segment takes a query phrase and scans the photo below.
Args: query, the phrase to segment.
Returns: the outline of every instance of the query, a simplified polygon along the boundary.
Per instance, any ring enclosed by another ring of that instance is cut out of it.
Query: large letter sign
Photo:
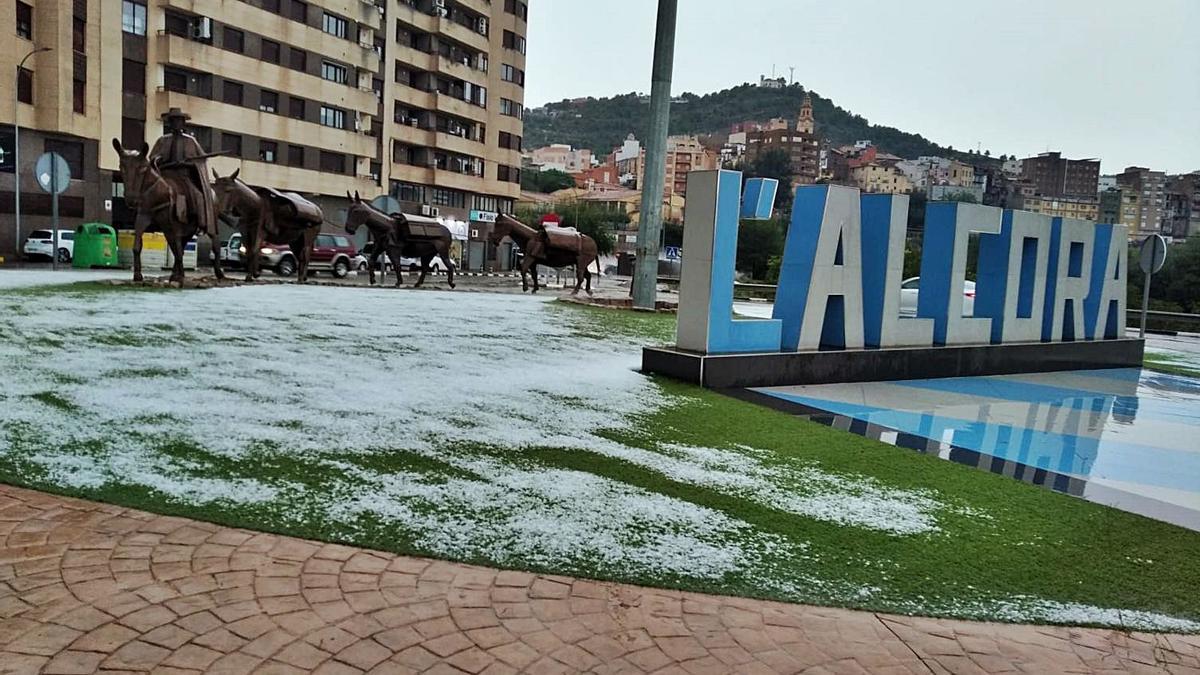
[[[773,320],[733,320],[732,315],[739,213],[747,218],[770,219],[778,183],[772,179],[752,179],[748,181],[746,206],[741,203],[741,172],[720,170],[691,172],[688,176],[689,199],[685,216],[683,249],[686,255],[681,272],[681,290],[678,314],[677,345],[680,349],[709,353],[720,353],[778,351],[780,343],[780,322]]]
[[[915,317],[900,317],[901,284],[904,265],[908,196],[899,195],[861,195],[856,188],[832,185],[798,187],[783,257],[772,320],[734,320],[733,295],[739,217],[769,219],[778,183],[769,179],[749,179],[742,194],[742,174],[728,170],[689,173],[684,239],[687,255],[682,271],[676,347],[705,354],[867,349],[1119,339],[1124,335],[1127,240],[1126,227],[955,202],[932,202],[927,207]],[[979,240],[973,315],[966,315],[969,239],[974,232]]]

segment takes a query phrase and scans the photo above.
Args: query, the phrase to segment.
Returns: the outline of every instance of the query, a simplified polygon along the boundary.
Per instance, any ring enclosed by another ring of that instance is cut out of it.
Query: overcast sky
[[[893,126],[963,150],[981,145],[993,153],[1026,156],[1053,149],[1072,157],[1100,157],[1103,173],[1115,173],[1132,164],[1179,173],[1200,169],[1200,0],[887,0],[680,0],[673,91],[708,93],[776,72],[786,77],[794,65],[796,81],[873,122]],[[648,91],[657,0],[530,0],[526,102],[529,108],[565,98]]]

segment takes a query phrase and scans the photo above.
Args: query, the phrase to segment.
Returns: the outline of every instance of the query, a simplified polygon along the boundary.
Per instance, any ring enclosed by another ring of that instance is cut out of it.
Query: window
[[[500,114],[515,117],[519,119],[523,117],[523,110],[521,104],[507,99],[502,98],[500,101]]]
[[[527,21],[527,4],[518,0],[505,0],[505,11],[508,13],[513,14],[522,19]]]
[[[72,96],[73,100],[73,109],[75,113],[82,114],[86,113],[86,82],[79,80],[73,80]]]
[[[304,120],[306,111],[306,102],[304,99],[292,96],[289,101],[289,117],[300,120]]]
[[[305,150],[303,146],[293,145],[288,145],[288,166],[301,167],[304,165],[305,155]]]
[[[326,106],[322,106],[320,112],[320,124],[325,126],[343,129],[345,128],[345,112],[339,109]]]
[[[32,6],[26,3],[16,0],[16,34],[20,37],[28,40],[32,40]]]
[[[321,74],[324,79],[344,85],[347,81],[347,68],[343,66],[327,61],[323,61]]]
[[[222,99],[224,103],[235,105],[243,105],[243,85],[228,80],[223,82],[223,95]]]
[[[279,64],[280,60],[280,44],[271,40],[263,39],[261,43],[261,49],[260,54],[261,60],[271,63]]]
[[[278,14],[280,11],[280,0],[262,0],[262,8],[269,12]]]
[[[501,131],[499,134],[499,147],[507,149],[518,150],[522,150],[522,137],[508,132]]]
[[[241,135],[226,133],[221,133],[221,149],[226,152],[231,156],[236,157],[241,157],[242,153],[242,139]]]
[[[501,80],[514,83],[524,87],[525,79],[524,72],[521,70],[507,64],[503,64],[501,72]]]
[[[431,198],[430,200],[433,205],[464,208],[465,204],[465,194],[454,190],[434,187],[430,191]]]
[[[187,93],[187,75],[181,71],[164,69],[164,86],[169,91],[181,93]]]
[[[520,182],[520,169],[514,167],[503,165],[499,165],[497,169],[497,177],[499,181],[518,183]]]
[[[72,40],[72,48],[74,52],[82,53],[86,53],[86,21],[78,17],[73,17]]]
[[[407,202],[422,203],[426,203],[426,188],[425,186],[397,181],[391,181],[390,194],[399,201]]]
[[[321,151],[319,161],[319,167],[321,171],[342,174],[346,173],[346,156],[340,153]]]
[[[126,33],[142,36],[146,35],[146,14],[147,10],[145,4],[128,0],[122,0],[122,30]]]
[[[141,143],[145,141],[145,126],[144,121],[126,117],[123,117],[121,121],[121,141],[124,146],[135,148],[140,147]]]
[[[293,20],[303,23],[307,23],[307,12],[308,8],[307,4],[298,0],[292,0],[290,16]]]
[[[526,53],[526,43],[525,38],[510,31],[504,31],[503,36],[503,46],[508,49],[513,49],[523,54]]]
[[[263,140],[260,142],[259,159],[264,162],[271,163],[275,163],[278,146],[276,142]]]
[[[44,142],[44,151],[57,153],[64,158],[73,179],[80,180],[84,177],[83,160],[84,150],[82,142],[47,138]]]
[[[222,44],[224,49],[238,53],[244,52],[244,34],[242,31],[227,27],[223,28],[223,40]]]
[[[347,30],[348,24],[347,20],[327,12],[323,15],[323,30],[327,33],[343,39],[347,37]]]
[[[295,70],[304,72],[307,68],[306,52],[302,50],[291,47],[289,57],[289,67]]]
[[[21,103],[33,104],[33,71],[25,68],[18,68],[17,75],[17,98]]]
[[[260,90],[260,97],[259,110],[264,112],[275,113],[277,112],[278,104],[278,95],[276,92],[265,90]]]

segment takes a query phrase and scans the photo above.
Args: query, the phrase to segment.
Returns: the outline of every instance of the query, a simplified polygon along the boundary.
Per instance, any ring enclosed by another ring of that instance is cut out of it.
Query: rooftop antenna
[[[776,75],[776,68],[775,64],[772,64],[772,79],[774,79]]]
[[[789,85],[795,84],[794,83],[794,76],[795,66],[790,66],[789,69],[790,70]]]

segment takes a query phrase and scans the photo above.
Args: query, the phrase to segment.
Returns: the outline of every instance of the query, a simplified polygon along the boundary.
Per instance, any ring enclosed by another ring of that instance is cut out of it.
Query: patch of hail
[[[1098,607],[1088,604],[1053,601],[1025,595],[1016,595],[1001,599],[991,600],[956,600],[945,604],[932,599],[912,608],[915,612],[975,617],[1018,623],[1045,623],[1071,625],[1093,625],[1134,630],[1187,633],[1200,633],[1200,621],[1176,617],[1160,613],[1136,610]]]
[[[723,512],[584,471],[532,464],[523,449],[554,448],[624,459],[682,482],[709,486],[808,517],[900,535],[937,531],[933,494],[890,488],[869,479],[830,474],[813,467],[769,465],[760,451],[664,446],[657,453],[621,445],[598,434],[601,429],[631,429],[634,417],[672,403],[660,389],[636,371],[641,347],[631,338],[579,335],[568,312],[548,311],[542,300],[525,296],[289,286],[253,286],[182,293],[44,295],[23,304],[21,317],[0,317],[0,376],[5,383],[0,410],[0,457],[24,468],[32,480],[85,489],[119,486],[151,488],[184,503],[271,504],[273,513],[290,514],[289,504],[303,503],[332,526],[354,531],[367,518],[382,519],[424,548],[451,556],[546,563],[565,571],[593,566],[716,579],[729,573],[764,574],[787,556],[802,555],[803,543],[787,542]],[[328,464],[318,484],[294,482],[251,469],[266,455],[294,462]],[[364,459],[398,452],[454,468],[449,474],[423,468],[386,471]],[[162,446],[177,440],[213,461],[188,463]]]
[[[81,270],[69,269],[58,271],[52,271],[48,269],[32,269],[28,270],[0,270],[0,289],[11,289],[66,284],[117,278],[127,278],[130,273],[125,270]]]

